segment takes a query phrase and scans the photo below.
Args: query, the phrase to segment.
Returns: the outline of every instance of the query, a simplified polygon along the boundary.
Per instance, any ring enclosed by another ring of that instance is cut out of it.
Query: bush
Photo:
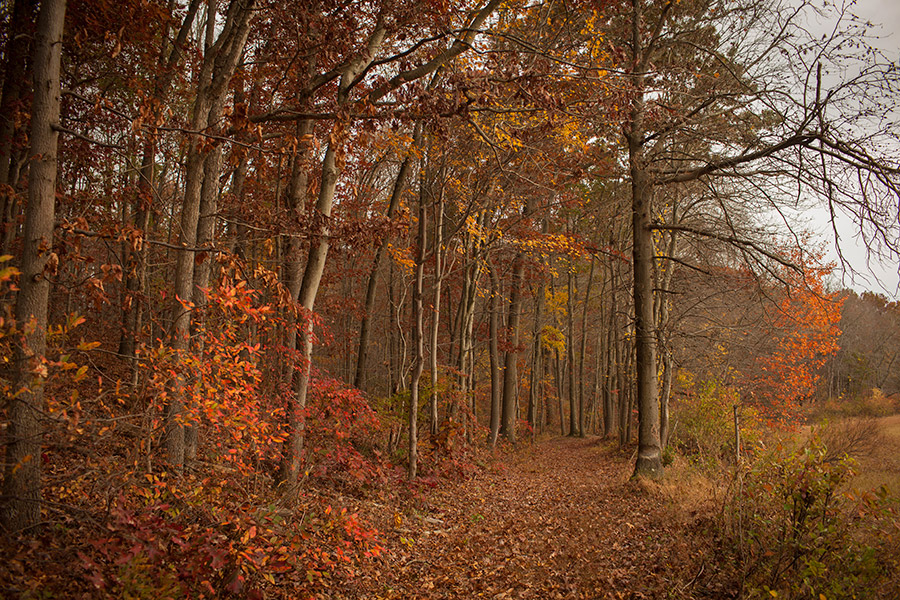
[[[743,450],[755,448],[760,438],[760,427],[757,413],[753,407],[740,406],[740,396],[734,388],[722,384],[715,379],[697,384],[681,375],[679,383],[685,393],[673,406],[673,428],[670,443],[695,464],[713,470],[722,462],[732,462],[735,455],[734,440],[734,406],[738,404],[741,444]]]
[[[850,494],[841,487],[852,474],[852,458],[834,459],[817,435],[804,446],[792,451],[779,447],[763,456],[752,465],[739,470],[725,502],[721,523],[723,535],[739,566],[741,597],[806,599],[837,598],[896,598],[900,588],[893,578],[897,565],[898,525],[897,500],[889,497],[884,489],[878,493]]]
[[[873,388],[867,392],[858,395],[835,398],[815,407],[811,416],[814,420],[831,419],[846,417],[868,417],[875,418],[887,416],[897,413],[900,409],[900,405],[896,396],[888,397],[878,388]]]
[[[826,449],[825,461],[831,462],[847,457],[859,460],[872,457],[877,449],[884,441],[878,421],[875,417],[861,417],[855,418],[842,419],[829,423],[828,422],[816,432],[820,437]]]

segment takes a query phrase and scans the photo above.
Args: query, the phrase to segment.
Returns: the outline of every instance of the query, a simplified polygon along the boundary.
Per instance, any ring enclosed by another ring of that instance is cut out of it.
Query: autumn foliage
[[[817,390],[824,365],[837,352],[843,299],[839,293],[826,291],[825,282],[832,271],[830,267],[822,267],[808,263],[801,273],[793,272],[787,274],[788,286],[778,299],[771,325],[774,339],[774,348],[757,359],[761,372],[745,385],[753,391],[753,398],[764,410],[768,417],[783,424],[796,421],[801,404],[812,401]]]
[[[627,515],[632,502],[643,512],[653,503],[599,480],[582,487],[589,466],[613,482],[626,471],[661,478],[663,452],[673,449],[715,466],[732,451],[731,419],[738,405],[746,443],[762,435],[758,421],[795,425],[799,406],[823,395],[822,370],[841,357],[847,391],[891,382],[891,344],[840,351],[842,296],[832,290],[822,256],[776,242],[756,209],[826,184],[828,202],[851,195],[845,179],[826,177],[826,161],[849,155],[842,168],[869,170],[893,193],[897,177],[854,141],[836,143],[824,121],[844,95],[811,93],[807,71],[801,99],[770,56],[751,63],[741,49],[778,48],[771,56],[802,56],[836,40],[799,40],[762,1],[528,3],[488,0],[262,2],[258,0],[14,0],[0,4],[0,443],[3,452],[0,503],[0,590],[21,598],[303,598],[435,596],[456,574],[432,576],[414,593],[410,588],[428,561],[464,555],[478,579],[462,593],[574,598],[623,580],[659,593],[667,582],[617,567],[601,577],[590,567],[603,552],[567,543],[547,578],[521,585],[482,584],[515,560],[515,547],[533,551],[544,511],[588,542],[596,525],[577,492],[623,500],[616,523],[651,531],[653,525]],[[546,455],[581,463],[561,466],[559,480],[543,454],[536,483],[519,453],[558,435],[573,438]],[[569,555],[579,564],[579,590],[562,575]],[[685,582],[688,559],[666,566],[666,577]],[[884,321],[896,318],[896,305],[868,298]],[[493,515],[490,543],[477,536],[485,514]],[[870,210],[876,228],[891,222],[891,210]],[[884,92],[896,84],[892,67],[881,72]],[[815,147],[823,171],[805,168]],[[517,465],[509,488],[502,459]],[[666,544],[654,537],[653,557],[663,556]],[[540,572],[543,548],[528,568]],[[891,249],[889,227],[878,238]],[[628,535],[601,536],[616,545]]]

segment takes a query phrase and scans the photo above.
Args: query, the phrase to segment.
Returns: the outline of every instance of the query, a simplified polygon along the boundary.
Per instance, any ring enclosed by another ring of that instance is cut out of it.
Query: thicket
[[[806,599],[837,598],[896,598],[900,590],[898,554],[900,550],[900,501],[885,488],[862,492],[847,488],[848,481],[853,474],[854,460],[846,456],[834,457],[820,437],[816,436],[798,447],[778,446],[761,454],[757,460],[738,467],[725,499],[720,521],[720,532],[726,548],[737,565],[741,597]]]

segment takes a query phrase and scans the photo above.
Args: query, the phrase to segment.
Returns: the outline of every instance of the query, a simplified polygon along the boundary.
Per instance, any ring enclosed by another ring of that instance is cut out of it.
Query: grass
[[[900,414],[876,419],[878,437],[870,452],[857,458],[858,464],[856,477],[851,482],[852,487],[861,490],[872,490],[884,485],[894,495],[900,494]]]

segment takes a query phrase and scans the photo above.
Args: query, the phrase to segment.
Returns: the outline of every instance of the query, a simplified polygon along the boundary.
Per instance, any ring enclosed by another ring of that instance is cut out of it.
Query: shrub
[[[812,418],[818,420],[825,418],[833,419],[843,417],[870,417],[875,418],[887,416],[897,413],[900,408],[896,397],[887,397],[879,388],[873,388],[867,392],[851,396],[842,396],[838,398],[834,398],[814,408]]]
[[[850,494],[841,487],[852,474],[852,458],[833,459],[818,435],[805,445],[792,451],[779,447],[763,456],[752,465],[739,470],[724,506],[721,524],[724,537],[739,566],[743,596],[750,598],[774,597],[796,599],[897,597],[898,588],[892,574],[897,567],[895,554],[898,538],[897,502],[883,490],[876,494]]]
[[[714,469],[722,461],[732,461],[735,455],[734,440],[734,406],[738,406],[741,443],[744,450],[754,448],[760,439],[760,427],[757,413],[753,407],[740,406],[740,396],[736,390],[715,380],[711,380],[696,384],[688,378],[680,377],[679,383],[685,393],[673,406],[673,426],[671,444],[694,463],[704,468]]]
[[[858,460],[872,457],[879,446],[884,440],[877,419],[872,417],[860,417],[856,418],[841,419],[833,422],[827,423],[816,432],[820,437],[826,449],[825,462],[834,462],[846,457]]]

